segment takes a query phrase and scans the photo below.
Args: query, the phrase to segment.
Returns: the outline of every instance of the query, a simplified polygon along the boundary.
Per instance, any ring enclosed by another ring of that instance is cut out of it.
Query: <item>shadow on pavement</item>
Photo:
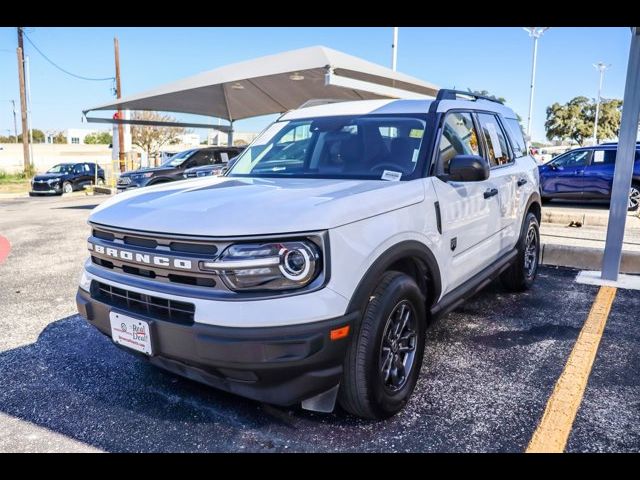
[[[70,209],[75,210],[80,209],[80,210],[84,209],[89,210],[93,209],[99,205],[100,204],[91,204],[87,205],[77,205],[61,207],[54,207],[51,209]]]
[[[74,315],[51,323],[44,329],[35,343],[0,353],[0,411],[4,413],[49,429],[106,451],[237,451],[285,450],[287,442],[276,430],[286,433],[294,420],[320,418],[315,413],[268,406],[207,387],[160,370],[114,346],[111,341],[93,328],[81,317]],[[338,420],[344,425],[360,422],[343,416]],[[297,450],[306,450],[305,442],[291,445]]]

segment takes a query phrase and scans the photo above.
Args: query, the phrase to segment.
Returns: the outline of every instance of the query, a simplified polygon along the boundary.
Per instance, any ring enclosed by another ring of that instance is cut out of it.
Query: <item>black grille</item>
[[[50,184],[46,183],[40,183],[34,182],[33,185],[33,191],[48,191],[53,189],[53,188]]]
[[[166,299],[130,291],[99,282],[93,280],[91,288],[91,296],[96,300],[114,307],[123,309],[127,312],[135,313],[147,316],[154,319],[189,325],[193,324],[195,308],[194,304]]]

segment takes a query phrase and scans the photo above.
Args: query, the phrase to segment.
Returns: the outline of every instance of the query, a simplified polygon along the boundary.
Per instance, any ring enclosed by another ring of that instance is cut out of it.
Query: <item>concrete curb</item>
[[[109,187],[103,187],[97,186],[93,188],[93,193],[96,194],[104,194],[111,195],[115,193],[115,189],[107,188]]]
[[[588,212],[556,212],[551,209],[543,209],[541,218],[543,223],[547,223],[569,225],[572,223],[584,226],[597,226],[606,227],[609,219],[608,213],[604,215],[593,214]],[[634,214],[629,214],[627,218],[635,216]]]
[[[600,270],[602,266],[603,250],[598,248],[584,247],[579,247],[566,245],[550,244],[542,244],[541,255],[541,263],[545,265],[570,267],[585,270]],[[634,274],[640,274],[640,252],[623,251],[620,270],[621,273]]]

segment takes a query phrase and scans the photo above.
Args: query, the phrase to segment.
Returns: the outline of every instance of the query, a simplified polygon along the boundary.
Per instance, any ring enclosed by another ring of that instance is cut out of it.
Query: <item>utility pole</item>
[[[599,111],[601,99],[601,93],[603,81],[604,71],[612,65],[608,65],[603,62],[601,62],[592,65],[599,71],[599,84],[595,115],[593,135],[593,144],[596,145],[597,143],[597,131],[598,125]]]
[[[17,137],[17,126],[16,113],[16,109],[15,100],[11,100],[13,111],[14,134],[14,142],[16,143],[18,142]]]
[[[523,27],[529,34],[529,36],[533,38],[533,50],[532,69],[530,87],[529,109],[527,127],[527,135],[531,142],[532,120],[532,115],[534,94],[536,65],[537,59],[537,46],[539,37],[550,27]]]
[[[117,37],[114,37],[115,63],[116,87],[116,95],[118,100],[122,97],[121,92],[120,66],[119,57],[119,42]],[[124,133],[123,124],[118,124],[118,143],[119,167],[121,172],[126,171],[124,145]],[[118,119],[120,120],[123,118],[122,111],[118,109]]]
[[[393,27],[393,32],[392,53],[392,70],[396,72],[397,62],[397,56],[398,34],[398,27]]]
[[[17,51],[18,67],[20,94],[21,109],[22,131],[23,157],[23,167],[25,172],[29,171],[31,167],[31,163],[29,143],[29,137],[27,133],[28,129],[27,105],[25,83],[24,61],[23,52],[23,34],[22,27],[17,27],[18,39],[18,46]]]

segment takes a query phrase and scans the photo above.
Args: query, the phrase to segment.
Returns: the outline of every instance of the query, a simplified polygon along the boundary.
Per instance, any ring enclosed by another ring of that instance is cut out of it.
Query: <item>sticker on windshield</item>
[[[415,163],[417,162],[418,158],[419,149],[414,149],[412,157],[412,162]]]
[[[402,174],[403,173],[395,171],[385,170],[384,171],[381,177],[382,180],[395,181],[399,181],[401,178]]]

